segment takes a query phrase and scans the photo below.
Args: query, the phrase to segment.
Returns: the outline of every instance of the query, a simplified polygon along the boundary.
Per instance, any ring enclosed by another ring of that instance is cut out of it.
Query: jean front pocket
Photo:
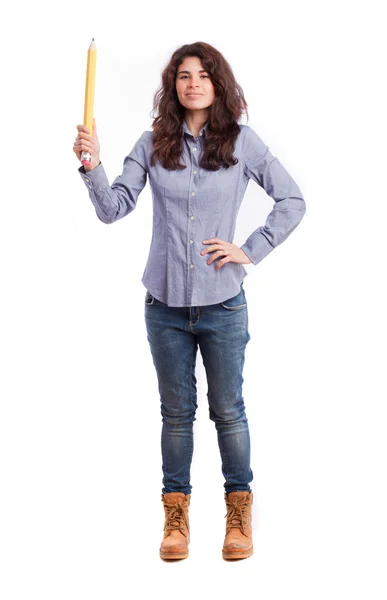
[[[148,305],[152,305],[155,303],[156,299],[152,296],[148,290],[146,291],[145,300],[145,304]]]
[[[247,307],[246,296],[245,298],[245,293],[242,286],[238,294],[237,295],[222,302],[221,301],[221,306],[226,309],[229,310],[241,310]]]

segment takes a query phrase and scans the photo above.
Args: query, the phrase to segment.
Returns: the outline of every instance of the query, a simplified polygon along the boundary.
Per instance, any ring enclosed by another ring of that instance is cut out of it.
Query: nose
[[[194,90],[194,89],[199,87],[199,81],[196,81],[194,76],[192,80],[188,85],[188,89],[192,89],[193,92]]]

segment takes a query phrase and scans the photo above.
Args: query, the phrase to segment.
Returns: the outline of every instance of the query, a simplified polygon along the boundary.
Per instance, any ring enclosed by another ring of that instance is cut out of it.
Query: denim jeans
[[[218,304],[192,307],[169,307],[146,291],[144,312],[148,339],[154,364],[157,374],[161,405],[162,426],[161,439],[163,482],[162,494],[176,491],[191,494],[190,473],[193,450],[193,424],[197,407],[197,393],[195,371],[197,349],[199,344],[206,375],[208,387],[209,416],[215,425],[222,465],[222,471],[225,481],[224,486],[226,493],[242,490],[251,491],[249,484],[254,477],[250,465],[250,438],[242,391],[245,349],[249,340],[247,303],[242,283],[238,295]]]

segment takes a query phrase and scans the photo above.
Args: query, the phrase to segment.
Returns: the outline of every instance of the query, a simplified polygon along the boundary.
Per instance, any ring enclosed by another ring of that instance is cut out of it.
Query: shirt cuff
[[[241,247],[243,251],[248,257],[252,262],[252,264],[256,265],[271,252],[274,248],[263,234],[258,231],[252,234]]]
[[[100,161],[99,165],[93,169],[88,171],[85,171],[84,165],[83,165],[77,169],[80,174],[82,179],[89,190],[95,189],[99,191],[109,187],[109,182],[101,161]]]

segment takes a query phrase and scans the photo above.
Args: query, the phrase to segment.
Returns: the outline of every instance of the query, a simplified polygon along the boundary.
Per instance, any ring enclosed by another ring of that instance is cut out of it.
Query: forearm
[[[83,164],[78,170],[88,190],[89,196],[95,208],[98,218],[106,224],[110,224],[132,212],[136,206],[137,200],[140,193],[146,184],[147,176],[147,172],[137,160],[132,155],[134,151],[124,159],[123,172],[113,182],[111,186],[110,185],[102,163],[100,162],[96,167],[86,171]]]
[[[300,191],[297,197],[290,197],[277,202],[268,216],[264,225],[259,227],[249,236],[241,248],[255,265],[268,255],[272,250],[283,242],[298,225],[301,221],[306,211],[305,202]]]

